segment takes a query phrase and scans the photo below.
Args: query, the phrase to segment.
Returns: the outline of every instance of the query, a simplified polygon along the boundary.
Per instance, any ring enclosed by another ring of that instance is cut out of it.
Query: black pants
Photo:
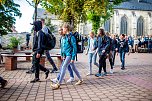
[[[29,40],[26,40],[27,43],[26,44],[27,48],[29,45]]]
[[[102,69],[103,67],[103,69],[106,74],[106,55],[99,55],[99,73],[101,73]]]
[[[110,51],[109,56],[109,60],[111,68],[112,70],[113,68],[113,56],[112,52],[114,51]]]
[[[58,69],[55,64],[53,60],[50,55],[49,50],[46,50],[45,53],[48,61],[49,61],[53,68],[53,70],[58,70]]]
[[[40,70],[46,72],[47,70],[47,69],[43,67],[40,63],[40,58],[36,58],[37,52],[35,52],[33,56],[32,62],[33,66],[32,67],[34,66],[35,70],[35,78],[39,78],[39,72]]]
[[[0,75],[0,85],[4,80]]]

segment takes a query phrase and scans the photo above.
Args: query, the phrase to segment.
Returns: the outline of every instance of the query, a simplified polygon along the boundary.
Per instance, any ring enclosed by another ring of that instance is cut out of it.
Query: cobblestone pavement
[[[0,75],[9,81],[8,86],[4,89],[0,89],[0,101],[152,101],[152,54],[143,54],[133,53],[135,54],[126,55],[126,70],[122,71],[121,69],[120,71],[120,65],[119,58],[117,55],[116,60],[116,64],[114,69],[114,73],[113,75],[109,75],[103,78],[96,78],[94,75],[90,76],[86,76],[87,72],[87,56],[83,54],[79,54],[78,56],[78,60],[76,63],[76,65],[85,82],[81,85],[77,86],[74,85],[78,79],[75,77],[76,81],[71,84],[66,84],[66,81],[69,77],[69,73],[67,72],[65,79],[61,87],[61,89],[53,91],[50,87],[50,81],[49,79],[45,80],[45,75],[42,71],[40,74],[41,80],[41,82],[33,83],[33,84],[29,82],[30,80],[34,78],[34,75],[25,73],[31,65],[31,63],[29,62],[19,62],[18,65],[19,69],[12,71],[5,71],[4,67],[0,67]],[[94,66],[93,67],[94,74],[98,71],[98,67]],[[54,74],[49,74],[50,78],[55,78],[57,74],[56,73]],[[109,63],[107,59],[107,71],[109,71]],[[50,68],[50,65],[47,63],[46,67]]]

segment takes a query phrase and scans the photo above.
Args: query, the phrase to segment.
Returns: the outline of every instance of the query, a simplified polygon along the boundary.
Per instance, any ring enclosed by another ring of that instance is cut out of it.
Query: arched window
[[[144,22],[143,17],[139,17],[137,21],[137,36],[143,36],[144,30]]]
[[[104,27],[105,31],[110,32],[110,20],[108,20],[104,23]]]
[[[124,15],[121,19],[121,25],[120,34],[126,34],[127,36],[128,28],[128,24],[127,19]]]

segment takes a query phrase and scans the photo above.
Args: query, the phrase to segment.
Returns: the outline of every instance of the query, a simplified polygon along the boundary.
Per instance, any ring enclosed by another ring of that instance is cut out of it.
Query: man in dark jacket
[[[34,30],[36,33],[34,37],[33,51],[34,51],[32,64],[34,64],[32,65],[36,68],[35,73],[35,79],[30,82],[33,83],[34,83],[40,80],[39,77],[39,70],[40,70],[44,71],[46,75],[46,79],[47,79],[49,72],[49,70],[45,68],[41,65],[40,64],[40,59],[43,53],[44,53],[45,45],[45,38],[44,34],[41,29],[42,29],[42,22],[40,21],[36,21],[32,24],[34,25]]]
[[[125,68],[125,56],[126,52],[130,51],[128,50],[129,48],[128,49],[129,45],[128,47],[128,42],[125,38],[125,36],[126,35],[122,34],[121,33],[120,38],[118,42],[118,47],[120,55],[120,59],[122,64],[121,65],[121,69],[124,70]]]

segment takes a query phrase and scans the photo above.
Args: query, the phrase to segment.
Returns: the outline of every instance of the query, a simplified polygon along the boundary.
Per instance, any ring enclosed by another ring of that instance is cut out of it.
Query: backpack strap
[[[68,35],[68,41],[71,47],[73,47],[71,41],[71,39],[72,35]]]

